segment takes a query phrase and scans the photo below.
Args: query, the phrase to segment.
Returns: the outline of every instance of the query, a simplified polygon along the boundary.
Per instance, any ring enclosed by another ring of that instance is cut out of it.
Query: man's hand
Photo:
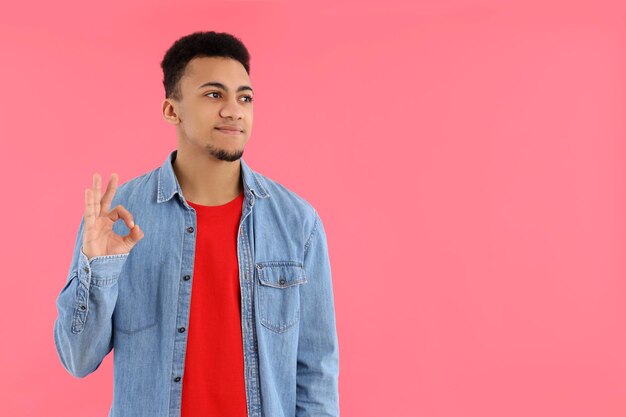
[[[133,221],[133,216],[121,204],[110,210],[110,206],[116,191],[118,182],[118,177],[116,173],[112,174],[105,193],[101,199],[101,176],[96,172],[93,176],[93,184],[92,188],[85,189],[85,211],[84,218],[85,224],[82,249],[88,259],[98,256],[129,253],[136,243],[144,237],[144,233]],[[121,219],[125,222],[130,231],[126,236],[121,236],[113,232],[113,224]]]

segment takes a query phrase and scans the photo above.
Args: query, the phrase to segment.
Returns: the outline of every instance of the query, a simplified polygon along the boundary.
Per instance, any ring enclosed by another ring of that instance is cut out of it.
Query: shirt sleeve
[[[339,361],[338,341],[336,327],[330,262],[325,230],[319,215],[315,212],[316,219],[310,236],[305,246],[304,267],[308,282],[300,288],[300,322],[297,358],[296,391],[296,417],[339,417],[338,383]]]
[[[82,237],[84,229],[84,215],[80,223],[73,251],[73,255],[65,285],[56,299],[57,315],[54,325],[54,340],[58,355],[64,368],[75,377],[85,377],[97,369],[105,357],[112,349],[112,316],[118,294],[118,279],[128,254],[96,256],[88,259],[82,250]]]

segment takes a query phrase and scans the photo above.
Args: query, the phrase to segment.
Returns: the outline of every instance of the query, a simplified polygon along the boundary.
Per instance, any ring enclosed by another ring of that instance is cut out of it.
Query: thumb
[[[144,233],[140,228],[138,224],[135,224],[134,226],[127,235],[123,237],[124,242],[128,245],[129,249],[130,248],[134,247],[135,244],[144,237]]]

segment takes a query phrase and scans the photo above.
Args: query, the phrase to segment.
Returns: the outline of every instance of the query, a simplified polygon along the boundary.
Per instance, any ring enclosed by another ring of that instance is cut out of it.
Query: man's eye
[[[253,97],[248,95],[242,97],[249,99],[246,101],[249,103],[253,102]],[[207,96],[208,96],[212,94],[221,94],[218,92],[210,92],[204,95]]]

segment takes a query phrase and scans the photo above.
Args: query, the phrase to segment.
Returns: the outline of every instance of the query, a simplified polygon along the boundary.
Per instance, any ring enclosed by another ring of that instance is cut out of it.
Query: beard
[[[233,162],[241,158],[245,150],[241,149],[232,151],[216,147],[210,144],[206,144],[205,148],[209,155],[219,160],[224,161]]]

